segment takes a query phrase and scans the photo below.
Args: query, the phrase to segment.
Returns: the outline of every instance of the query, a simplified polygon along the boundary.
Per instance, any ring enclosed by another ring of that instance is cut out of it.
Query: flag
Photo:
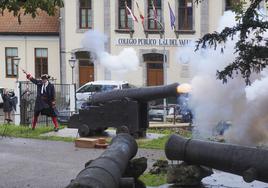
[[[172,30],[176,29],[175,28],[175,19],[176,21],[174,13],[171,8],[169,1],[168,3],[170,14],[170,22]]]
[[[156,10],[154,0],[151,0],[151,2],[154,14],[154,19],[157,20],[157,8]]]
[[[130,17],[134,20],[133,21],[139,22],[138,21],[137,17],[133,14],[130,8],[128,7],[126,1],[125,4],[128,16],[132,16]]]
[[[137,2],[136,1],[137,9],[138,9],[140,18],[142,22],[143,28],[144,26],[144,17],[141,12],[139,8],[139,6]]]

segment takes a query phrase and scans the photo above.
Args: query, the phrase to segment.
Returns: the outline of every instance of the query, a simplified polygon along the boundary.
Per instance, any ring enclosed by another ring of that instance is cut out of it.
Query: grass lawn
[[[141,139],[137,140],[137,141],[139,148],[152,149],[158,149],[163,150],[165,146],[165,144],[169,138],[170,135],[175,133],[175,131],[174,130],[166,129],[148,129],[148,131],[146,132],[153,133],[164,134],[165,136],[156,139],[150,140]],[[184,136],[182,137],[190,138],[192,135],[190,131],[188,131],[180,129],[180,130],[177,131],[179,135]]]
[[[154,174],[146,173],[139,177],[139,178],[142,182],[146,184],[146,186],[159,186],[165,184],[166,184],[166,174],[160,174],[156,175]]]
[[[152,149],[158,149],[163,150],[166,142],[167,142],[167,141],[169,137],[169,135],[165,135],[165,136],[156,139],[150,140],[141,139],[137,140],[138,146],[139,148]]]
[[[18,137],[23,138],[29,138],[46,140],[61,141],[72,142],[76,139],[74,138],[69,137],[49,136],[42,136],[42,134],[47,133],[53,131],[53,127],[52,126],[46,127],[48,126],[38,126],[33,132],[30,127],[22,126],[16,126],[11,124],[9,125],[3,124],[1,125],[0,126],[0,136]],[[156,139],[150,140],[142,139],[138,139],[137,141],[139,148],[154,149],[164,149],[165,144],[168,139],[170,134],[174,133],[174,131],[165,129],[148,129],[147,133],[153,133],[164,134],[165,136]],[[179,134],[185,137],[191,137],[191,133],[189,131],[185,131],[181,130]],[[108,143],[112,139],[107,139]],[[60,128],[64,128],[64,126],[60,126]]]
[[[41,126],[37,127],[34,131],[29,127],[23,126],[19,126],[2,124],[1,126],[0,124],[0,136],[18,137],[23,138],[29,138],[46,140],[63,141],[67,141],[69,142],[74,141],[74,138],[70,138],[54,136],[41,136],[41,134],[47,133],[53,131],[53,127],[49,126],[50,127],[45,126]],[[63,126],[60,126],[60,128],[63,128]]]

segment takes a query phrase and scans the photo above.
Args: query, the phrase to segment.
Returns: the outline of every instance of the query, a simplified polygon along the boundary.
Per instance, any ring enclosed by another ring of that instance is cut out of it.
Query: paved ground
[[[7,137],[1,138],[0,136],[0,188],[62,188],[68,185],[71,179],[75,178],[79,171],[80,171],[84,168],[84,164],[89,160],[97,158],[105,150],[99,149],[83,149],[74,147],[74,143],[47,141],[29,139],[11,138]],[[256,181],[249,184],[244,182],[240,176],[217,171],[211,176],[206,178],[202,181],[206,186],[208,188],[268,188],[268,184]],[[164,151],[139,149],[138,153],[135,157],[148,157],[148,169],[150,169],[153,163],[158,159],[164,159],[165,157]],[[77,137],[77,130],[71,129],[64,129],[56,133],[48,133],[51,135],[73,137]],[[156,134],[147,134],[147,140],[161,136]],[[0,109],[0,124],[3,122],[2,109]],[[114,131],[109,131],[109,136],[114,136]],[[167,184],[158,188],[165,188],[169,187]],[[176,188],[173,185],[172,188]]]
[[[75,148],[73,143],[59,142],[28,139],[12,138],[2,138],[0,141],[0,184],[0,188],[59,188],[67,186],[71,179],[76,177],[79,171],[83,169],[85,164],[88,160],[97,158],[105,150],[99,149],[89,149]],[[139,149],[137,157],[144,156],[149,158],[149,167],[156,159],[165,158],[164,151]]]
[[[44,136],[51,136],[68,137],[75,138],[79,137],[78,130],[79,129],[65,128],[63,129],[61,129],[57,132],[53,132],[45,133]],[[97,136],[99,137],[103,137],[105,138],[112,137],[116,136],[116,131],[111,129],[111,130],[109,129],[104,132],[102,136]],[[141,138],[149,140],[158,138],[163,136],[165,135],[152,133],[147,133],[146,136],[146,138]],[[92,138],[94,138],[93,136]]]
[[[30,139],[12,138],[7,137],[1,138],[0,136],[0,188],[62,188],[68,185],[71,179],[75,178],[79,171],[81,171],[84,167],[86,161],[97,158],[105,150],[99,149],[90,149],[76,148],[73,143],[62,142],[58,141],[46,141]],[[242,177],[218,171],[211,176],[202,180],[206,188],[268,188],[268,184],[256,181],[249,184],[244,182]],[[148,157],[148,169],[150,169],[153,163],[158,159],[164,159],[165,157],[164,151],[139,149],[136,157]],[[170,187],[167,185],[165,186],[161,186],[161,188],[165,188]]]

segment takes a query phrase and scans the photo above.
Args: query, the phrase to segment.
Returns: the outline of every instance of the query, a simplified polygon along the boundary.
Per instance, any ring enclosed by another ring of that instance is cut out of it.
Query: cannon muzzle
[[[134,88],[119,90],[112,90],[114,91],[95,93],[93,96],[92,94],[91,103],[95,104],[97,103],[110,101],[115,100],[121,100],[127,98],[128,98],[139,101],[146,102],[151,101],[156,99],[165,98],[173,96],[177,96],[177,88],[179,84],[175,83],[173,84],[161,86],[155,86],[140,88]]]
[[[263,181],[264,182],[268,182],[268,150],[259,148],[242,146],[230,144],[213,142],[204,141],[192,139],[186,139],[182,137],[175,135],[171,135],[165,146],[165,151],[166,157],[170,160],[182,160],[190,164],[201,165],[207,166],[212,168],[239,175],[241,175],[246,182],[251,182],[255,180]]]
[[[134,178],[133,182],[128,178],[121,178],[126,169],[127,165],[131,158],[132,158],[136,155],[138,146],[134,138],[126,133],[121,133],[112,139],[112,142],[108,149],[98,158],[93,161],[84,169],[79,173],[75,179],[71,181],[71,183],[66,187],[69,188],[83,187],[86,188],[112,188],[125,187],[133,187],[132,182],[134,186]]]

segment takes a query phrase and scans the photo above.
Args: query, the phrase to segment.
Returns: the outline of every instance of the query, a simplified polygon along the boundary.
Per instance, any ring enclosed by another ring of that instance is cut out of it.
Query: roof
[[[55,16],[49,16],[45,11],[39,10],[38,13],[34,19],[30,14],[24,15],[22,12],[20,16],[21,24],[19,24],[18,17],[13,16],[13,12],[9,12],[5,10],[3,15],[0,14],[0,34],[11,35],[59,35],[59,11],[56,12]]]

